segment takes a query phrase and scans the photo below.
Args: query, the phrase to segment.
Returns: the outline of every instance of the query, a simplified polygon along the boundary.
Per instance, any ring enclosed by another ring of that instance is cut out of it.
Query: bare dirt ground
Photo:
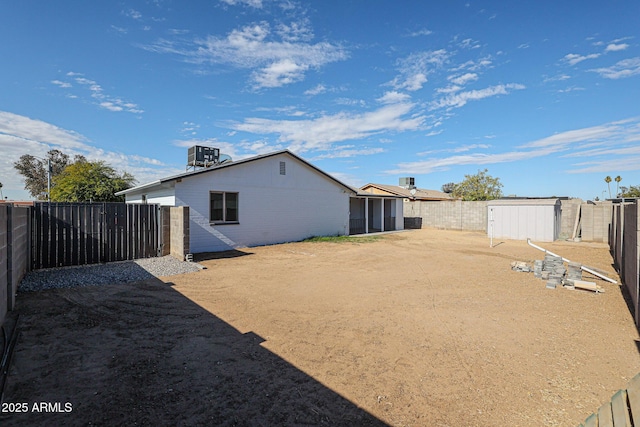
[[[576,426],[640,371],[639,336],[619,285],[593,279],[607,291],[603,294],[545,288],[545,282],[530,274],[511,271],[509,262],[542,259],[544,254],[521,241],[503,241],[492,249],[483,233],[419,230],[388,235],[372,243],[297,243],[249,249],[200,261],[208,270],[135,284],[47,291],[18,295],[21,332],[3,401],[30,404],[28,413],[0,413],[1,425],[230,425],[521,426]],[[574,261],[615,274],[606,244],[557,242],[540,245]],[[32,411],[32,404],[40,402],[71,403],[72,412],[46,413]]]

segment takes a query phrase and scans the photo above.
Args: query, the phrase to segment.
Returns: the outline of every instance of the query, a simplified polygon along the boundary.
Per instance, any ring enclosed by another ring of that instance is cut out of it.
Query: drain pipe
[[[601,278],[607,281],[616,284],[618,282],[614,280],[587,267],[581,264],[581,269],[591,274]],[[567,259],[545,249],[532,243],[528,237],[527,241],[528,245],[555,257],[559,257],[565,262],[570,263],[571,261]]]

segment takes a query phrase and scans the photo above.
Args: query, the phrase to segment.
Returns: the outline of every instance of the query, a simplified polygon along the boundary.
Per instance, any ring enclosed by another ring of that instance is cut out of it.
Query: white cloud
[[[526,49],[530,47],[529,44],[525,43],[518,45],[518,49]]]
[[[451,69],[451,71],[458,72],[464,70],[475,71],[479,71],[485,69],[490,68],[492,64],[491,57],[487,56],[476,61],[472,60],[467,61]]]
[[[479,42],[470,38],[468,38],[463,40],[458,44],[461,48],[470,49],[475,49],[480,48],[480,46]]]
[[[581,91],[585,90],[585,89],[581,87],[571,86],[573,87],[568,87],[564,89],[560,89],[556,92],[561,93],[567,93],[575,91]]]
[[[469,145],[465,145],[460,147],[456,147],[450,151],[458,153],[461,152],[465,152],[470,151],[476,149],[487,149],[491,147],[490,145],[486,144],[473,144]]]
[[[130,10],[124,11],[121,13],[126,16],[135,20],[139,20],[142,18],[142,14],[140,12],[133,9],[128,9]]]
[[[382,153],[386,151],[385,149],[381,148],[364,148],[360,149],[346,148],[336,147],[329,152],[325,154],[317,156],[311,159],[312,160],[332,159],[337,158],[347,158],[365,155],[370,155]]]
[[[424,136],[429,137],[440,135],[439,134],[443,133],[444,130],[442,129],[438,130],[435,130],[431,131]]]
[[[470,82],[477,81],[479,76],[475,73],[465,73],[465,74],[458,76],[451,76],[447,79],[456,85],[464,86],[466,84]]]
[[[640,57],[636,57],[619,61],[614,65],[610,67],[604,68],[600,68],[589,70],[598,73],[601,77],[611,79],[616,79],[629,77],[634,76],[640,74]]]
[[[437,93],[441,93],[445,94],[454,93],[459,91],[462,90],[462,86],[452,85],[442,88],[437,88],[436,91]]]
[[[21,155],[28,154],[43,158],[50,149],[57,149],[71,156],[81,154],[93,161],[103,160],[118,170],[131,172],[139,182],[147,182],[165,175],[180,172],[168,167],[157,159],[102,150],[89,144],[88,138],[76,132],[64,129],[43,121],[8,112],[0,111],[0,150],[3,154],[0,164],[0,173],[4,186],[3,191],[13,198],[27,198],[28,194],[24,189],[24,185],[21,177],[13,168],[13,163],[18,160]]]
[[[567,170],[567,172],[572,174],[585,173],[611,173],[611,171],[634,171],[639,170],[640,160],[640,156],[630,156],[613,160],[604,160],[580,163],[576,164],[574,169]]]
[[[69,72],[65,75],[71,77],[74,82],[80,87],[86,88],[90,93],[90,97],[94,99],[96,105],[107,110],[115,112],[121,112],[123,111],[135,114],[140,114],[144,112],[137,104],[125,100],[121,98],[105,94],[103,88],[96,81],[83,77],[83,73]],[[73,86],[69,81],[54,80],[50,82],[61,88],[68,89]],[[70,98],[78,98],[77,94],[66,94]]]
[[[187,135],[195,135],[200,127],[200,125],[193,122],[186,121],[182,123],[182,129],[181,127],[180,133]]]
[[[605,50],[605,52],[609,52],[626,50],[629,46],[628,44],[624,43],[619,44],[611,43],[609,44],[608,44]]]
[[[411,32],[406,36],[412,37],[427,36],[432,34],[434,32],[433,31],[426,29],[421,29],[413,32]]]
[[[447,169],[452,166],[463,165],[482,165],[529,160],[533,158],[553,155],[558,156],[561,152],[566,157],[587,156],[604,158],[578,164],[573,166],[586,166],[576,169],[568,170],[572,173],[583,173],[608,170],[640,170],[639,153],[636,141],[640,141],[640,118],[633,118],[597,126],[567,131],[520,145],[515,151],[500,153],[477,153],[439,158],[432,158],[422,161],[399,163],[396,169],[384,171],[388,174],[424,174]],[[588,146],[598,144],[608,148],[602,149],[596,149],[590,152],[583,149]],[[635,159],[635,165],[627,160],[631,157]],[[620,157],[616,159],[610,159],[615,155]],[[433,154],[433,151],[421,154]],[[480,143],[477,148],[484,148]]]
[[[56,85],[62,88],[69,88],[73,86],[70,83],[61,81],[59,80],[52,80],[51,83]]]
[[[219,64],[227,64],[238,68],[253,69],[251,77],[255,89],[279,87],[302,80],[308,70],[322,67],[330,63],[343,60],[348,57],[348,52],[340,46],[325,41],[313,44],[308,41],[312,34],[307,21],[302,21],[288,26],[280,25],[274,35],[268,22],[260,22],[234,30],[223,38],[212,36],[187,42],[163,40],[142,48],[150,51],[181,56],[186,62],[200,65]]]
[[[305,64],[300,65],[289,59],[283,59],[279,61],[272,63],[265,67],[253,73],[253,78],[257,88],[269,88],[280,87],[292,83],[300,81],[304,78],[304,73],[308,70],[309,66]]]
[[[572,66],[589,59],[595,59],[601,56],[598,52],[593,54],[585,55],[572,54],[568,54],[563,57],[563,60]]]
[[[318,95],[323,93],[326,92],[327,88],[323,85],[319,84],[314,87],[304,92],[305,95],[312,96]]]
[[[298,22],[293,22],[289,25],[283,24],[279,24],[276,29],[276,33],[286,42],[306,42],[310,41],[315,37],[309,21],[306,19]]]
[[[261,9],[263,7],[262,0],[221,0],[221,2],[234,6],[237,5],[244,5],[252,7],[257,9]]]
[[[414,104],[408,103],[397,103],[387,105],[370,112],[359,114],[340,113],[332,115],[326,115],[310,120],[275,120],[259,118],[247,118],[244,122],[230,125],[234,130],[258,134],[277,134],[279,143],[288,144],[288,148],[296,152],[303,152],[313,150],[325,151],[332,149],[334,143],[342,141],[360,139],[384,132],[400,132],[420,129],[425,119],[423,115],[416,115],[407,116],[412,112]]]
[[[565,74],[561,74],[563,75],[560,75],[552,77],[548,77],[543,80],[546,84],[546,82],[563,81],[566,80],[571,79],[571,76]]]
[[[128,30],[126,28],[120,27],[113,25],[111,25],[111,28],[115,31],[120,34],[127,34],[128,32]]]
[[[443,49],[438,50],[414,53],[405,58],[397,60],[398,70],[401,74],[388,83],[388,84],[399,90],[404,89],[410,91],[416,91],[422,88],[428,80],[427,76],[432,73],[436,69],[442,67],[447,61],[450,55]]]
[[[409,94],[400,93],[395,91],[386,92],[382,97],[378,98],[377,101],[384,104],[391,104],[403,102],[407,102],[410,98]]]
[[[432,103],[429,109],[450,108],[458,108],[468,104],[466,102],[478,100],[498,95],[504,95],[509,94],[509,91],[525,89],[525,86],[520,84],[500,84],[502,85],[491,86],[487,88],[479,90],[474,90],[450,94]]]

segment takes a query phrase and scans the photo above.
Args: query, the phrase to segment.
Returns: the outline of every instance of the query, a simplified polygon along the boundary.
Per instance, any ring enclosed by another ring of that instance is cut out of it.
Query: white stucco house
[[[127,203],[154,203],[166,206],[189,206],[189,231],[190,249],[191,253],[224,251],[239,248],[297,241],[314,236],[343,235],[403,228],[402,200],[382,196],[364,195],[288,150],[283,150],[236,161],[221,163],[169,177],[121,191],[116,195],[124,195]]]

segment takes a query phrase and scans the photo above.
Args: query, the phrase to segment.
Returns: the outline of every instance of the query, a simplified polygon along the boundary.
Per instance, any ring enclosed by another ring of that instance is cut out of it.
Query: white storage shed
[[[551,242],[559,238],[561,223],[561,204],[559,199],[504,199],[489,201],[487,205],[488,212],[487,217],[488,221],[487,228],[488,235],[497,238],[520,240],[525,240],[529,238],[534,241]]]

